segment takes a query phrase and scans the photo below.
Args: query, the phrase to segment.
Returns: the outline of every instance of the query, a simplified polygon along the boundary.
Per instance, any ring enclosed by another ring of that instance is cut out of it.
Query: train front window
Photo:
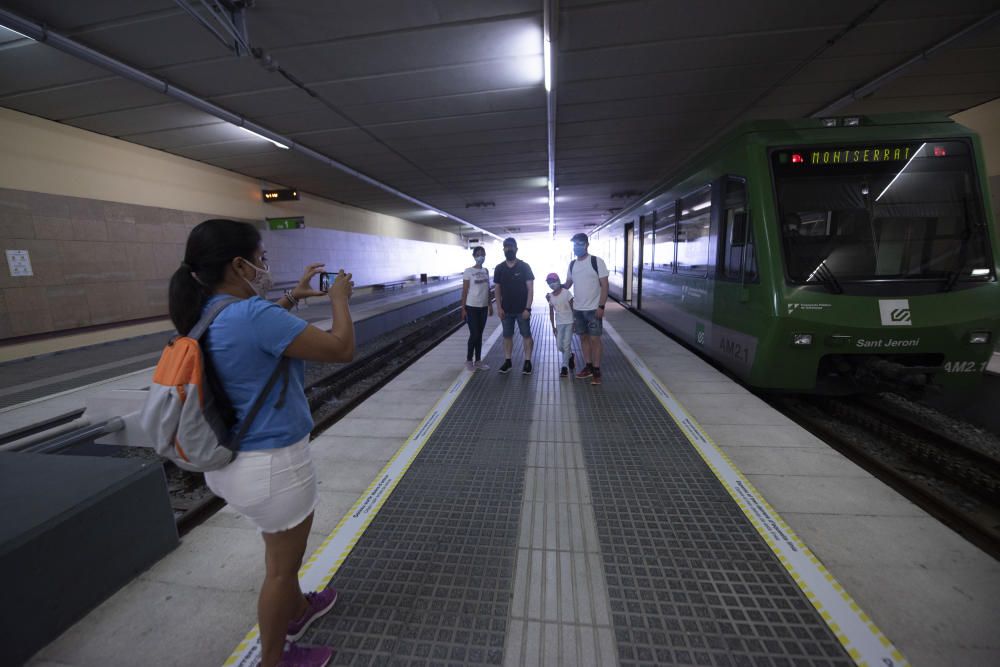
[[[789,278],[796,283],[820,283],[839,287],[840,282],[927,280],[940,280],[948,290],[958,281],[991,280],[993,268],[969,144],[962,141],[877,143],[861,146],[832,146],[779,149],[772,153],[781,234]]]

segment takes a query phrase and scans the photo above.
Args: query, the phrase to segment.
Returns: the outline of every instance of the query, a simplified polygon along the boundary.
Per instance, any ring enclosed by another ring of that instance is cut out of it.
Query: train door
[[[624,230],[624,250],[623,275],[623,301],[632,306],[634,281],[633,276],[634,234],[634,222],[625,223]]]
[[[640,216],[638,229],[633,231],[633,247],[632,282],[633,297],[632,302],[633,307],[637,309],[641,309],[644,242],[645,231],[649,224],[648,216]]]
[[[730,176],[722,180],[717,255],[713,342],[713,354],[743,378],[749,376],[755,359],[758,337],[762,334],[759,323],[767,321],[766,304],[761,298],[752,298],[760,291],[754,232],[749,208],[746,180],[740,177]]]

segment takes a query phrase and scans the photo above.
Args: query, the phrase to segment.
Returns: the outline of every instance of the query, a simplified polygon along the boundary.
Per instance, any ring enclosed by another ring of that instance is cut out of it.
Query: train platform
[[[335,585],[341,596],[334,610],[313,625],[301,642],[335,646],[334,664],[663,665],[991,665],[1000,662],[999,564],[678,344],[632,315],[609,304],[602,386],[558,376],[559,362],[547,321],[536,314],[534,374],[497,374],[502,357],[495,317],[488,324],[489,372],[464,371],[465,331],[455,333],[313,442],[321,499],[300,578],[305,588]],[[146,664],[166,665],[253,665],[256,656],[255,605],[263,568],[261,540],[253,526],[226,508],[186,535],[181,546],[66,632],[27,664],[37,667]]]
[[[159,357],[166,342],[175,332],[169,319],[162,322],[116,328],[61,338],[47,338],[0,348],[0,434],[23,425],[26,419],[34,419],[46,411],[52,416],[52,398],[89,387],[103,388],[108,383],[116,384],[134,374],[140,375],[144,381]],[[457,301],[462,281],[448,280],[425,285],[416,284],[390,291],[366,290],[352,300],[352,313],[359,336],[375,337],[390,328],[425,313],[421,309],[443,307],[447,295]],[[330,306],[325,300],[316,298],[295,314],[322,328],[330,327]],[[30,409],[34,401],[46,401],[46,407]]]

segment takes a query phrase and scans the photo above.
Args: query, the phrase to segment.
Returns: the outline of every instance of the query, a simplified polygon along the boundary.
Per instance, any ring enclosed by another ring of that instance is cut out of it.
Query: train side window
[[[671,201],[667,206],[655,212],[655,218],[652,244],[651,267],[654,270],[673,273],[675,268],[676,203]]]
[[[690,274],[706,275],[710,262],[711,187],[708,186],[681,200],[681,216],[677,234],[677,271]]]
[[[746,202],[746,184],[744,180],[735,178],[728,178],[723,200],[724,213],[722,218],[723,226],[721,233],[722,240],[721,275],[726,279],[739,281],[745,264],[746,268],[745,281],[754,282],[757,277],[757,264],[752,232]]]
[[[642,250],[642,263],[644,272],[655,268],[655,259],[654,232],[657,216],[655,211],[651,214],[646,216],[642,225],[643,240],[641,248]]]

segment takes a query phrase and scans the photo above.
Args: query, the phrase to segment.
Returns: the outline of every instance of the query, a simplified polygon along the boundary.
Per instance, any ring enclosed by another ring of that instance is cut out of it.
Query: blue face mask
[[[551,290],[554,291],[560,288],[561,284],[557,282],[549,282],[548,284]]]
[[[485,256],[477,255],[475,257],[474,255],[474,260],[477,265],[482,265],[485,261]]]
[[[574,250],[574,254],[578,257],[584,257],[587,253],[587,244],[580,244],[576,243],[573,244]]]

